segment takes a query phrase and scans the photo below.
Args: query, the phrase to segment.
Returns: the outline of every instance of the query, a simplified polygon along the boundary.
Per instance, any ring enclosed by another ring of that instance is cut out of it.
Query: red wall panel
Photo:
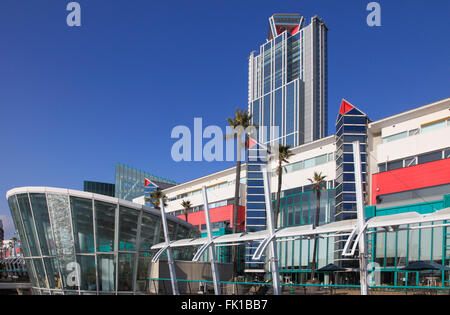
[[[210,217],[212,223],[217,222],[230,221],[230,226],[232,229],[233,219],[233,205],[229,205],[220,207],[210,209]],[[188,213],[188,222],[194,225],[199,225],[206,224],[205,216],[204,211],[197,211],[199,212]],[[245,228],[245,206],[239,206],[238,211],[238,226],[241,230]],[[178,215],[177,217],[185,221],[185,215]]]
[[[436,161],[427,163],[399,169],[372,175],[372,205],[376,205],[376,198],[378,195],[382,195],[399,192],[434,186],[450,183],[450,159]]]

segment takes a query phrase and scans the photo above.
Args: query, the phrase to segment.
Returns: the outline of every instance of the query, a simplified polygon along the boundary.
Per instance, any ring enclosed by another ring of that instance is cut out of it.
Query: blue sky
[[[181,182],[232,166],[231,162],[172,162],[170,151],[175,140],[170,138],[171,129],[177,125],[192,126],[194,117],[202,117],[204,125],[226,126],[226,117],[232,116],[236,108],[247,108],[248,54],[265,42],[268,26],[267,19],[274,13],[302,13],[308,22],[315,13],[325,20],[328,26],[329,133],[334,133],[334,124],[341,99],[345,98],[375,120],[441,99],[449,97],[450,43],[450,2],[438,0],[422,1],[380,1],[382,27],[370,28],[366,23],[368,0],[238,1],[211,1],[79,0],[82,11],[82,27],[72,29],[66,25],[66,0],[1,0],[0,5],[0,171],[0,215],[10,226],[8,205],[4,197],[7,190],[22,186],[52,186],[82,190],[83,180],[114,182],[114,165],[118,162]],[[6,238],[12,235],[8,226]]]

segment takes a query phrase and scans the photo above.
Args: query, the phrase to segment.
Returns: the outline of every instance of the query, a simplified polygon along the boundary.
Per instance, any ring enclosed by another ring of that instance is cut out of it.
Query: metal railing
[[[357,295],[361,294],[359,284],[323,284],[301,283],[280,283],[282,290],[281,295]],[[224,281],[219,281],[223,295],[273,295],[273,282],[268,282]],[[368,286],[370,294],[395,295],[406,295],[410,294],[433,295],[450,294],[450,287],[446,288],[430,286],[406,286],[384,285]],[[189,295],[214,295],[214,281],[210,280],[199,280],[177,279],[180,294]],[[148,278],[149,282],[149,294],[168,295],[172,295],[171,278]]]

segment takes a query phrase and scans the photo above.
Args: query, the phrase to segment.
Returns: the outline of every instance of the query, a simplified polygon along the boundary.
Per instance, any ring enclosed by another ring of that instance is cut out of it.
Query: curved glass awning
[[[416,224],[429,222],[450,220],[450,208],[446,208],[429,214],[420,214],[416,212],[412,212],[374,217],[368,220],[366,224],[366,230],[377,228],[395,228],[404,225]],[[283,228],[275,231],[275,238],[279,241],[284,241],[280,238],[305,237],[322,234],[332,234],[350,232],[354,231],[357,227],[357,219],[350,219],[331,223],[314,228],[312,225],[307,225]],[[269,237],[269,233],[266,229],[258,232],[229,234],[213,238],[213,244],[220,246],[220,244],[252,242],[253,241],[261,241]],[[200,246],[208,243],[208,237],[193,239],[184,239],[171,242],[170,247]],[[151,247],[151,249],[161,249],[167,245],[164,243],[160,243]],[[422,226],[421,228],[434,227],[432,226]]]

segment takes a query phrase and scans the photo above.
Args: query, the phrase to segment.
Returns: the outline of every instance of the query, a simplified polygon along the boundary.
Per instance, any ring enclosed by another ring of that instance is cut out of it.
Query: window
[[[344,129],[343,127],[344,133],[365,133],[366,131],[366,126],[358,126],[348,125],[344,125]]]
[[[115,291],[115,274],[116,276],[115,267],[116,263],[115,262],[115,255],[97,255],[97,265],[99,285],[98,291],[108,292]]]
[[[327,163],[327,154],[323,155],[322,155],[315,158],[315,164],[318,165],[322,164]]]
[[[446,118],[442,120],[426,124],[421,126],[422,132],[423,133],[424,133],[442,128],[447,126]]]
[[[137,281],[137,285],[136,290],[139,292],[146,292],[148,289],[148,284],[147,286],[148,281],[147,279],[148,275],[147,274],[150,269],[151,263],[151,258],[150,253],[139,253],[138,260],[137,277],[136,275]]]
[[[398,133],[390,136],[384,137],[382,138],[382,142],[385,143],[391,142],[396,140],[404,138],[408,136],[408,132],[405,131],[405,132]]]
[[[28,240],[32,256],[40,256],[38,249],[39,245],[37,239],[37,234],[34,225],[31,210],[27,194],[21,194],[17,196],[17,198],[19,207],[21,211],[20,212],[22,217],[22,221]]]
[[[333,161],[334,159],[334,153],[329,153],[328,156],[328,161]]]
[[[363,124],[365,125],[367,121],[367,118],[362,116],[344,116],[343,120],[345,124]]]
[[[251,186],[256,187],[263,187],[263,180],[248,180],[248,186],[251,187]]]
[[[80,289],[83,290],[96,291],[97,287],[96,282],[96,273],[95,256],[79,255],[77,257],[77,261],[80,267]]]
[[[223,201],[221,201],[213,203],[208,204],[209,208],[211,209],[220,207],[225,206],[227,205],[227,201],[225,200]]]
[[[116,205],[95,201],[95,210],[96,226],[97,234],[96,232],[97,240],[97,251],[104,252],[109,252],[114,250],[114,237],[115,215]]]
[[[351,143],[357,141],[359,141],[361,143],[366,143],[366,136],[352,135],[344,135],[344,142],[347,143]]]
[[[304,165],[303,161],[299,161],[301,162],[298,162],[292,165],[292,169],[293,171],[302,169],[303,167],[304,169]]]
[[[407,167],[417,165],[417,161],[416,157],[412,157],[414,158],[409,158],[405,159],[405,167]]]
[[[251,209],[258,210],[265,210],[265,203],[255,203],[247,202],[247,210],[253,210]]]
[[[253,173],[248,173],[248,178],[251,179],[262,179],[263,177],[263,176],[262,172],[257,172]]]
[[[260,165],[253,165],[249,164],[247,167],[247,170],[250,171],[261,171]]]
[[[119,250],[136,250],[137,225],[139,212],[133,209],[125,208],[127,207],[120,206],[119,211]]]
[[[418,129],[413,129],[409,131],[409,136],[419,135],[418,134],[420,133],[420,129],[416,128]]]
[[[247,218],[247,225],[264,225],[266,224],[266,220],[264,219],[258,219],[254,218],[256,219]]]
[[[343,181],[346,182],[354,182],[355,180],[355,174],[353,173],[344,173],[343,176]]]
[[[418,164],[421,164],[439,160],[442,159],[442,151],[438,151],[426,154],[425,154],[418,156]]]
[[[315,166],[315,159],[313,158],[309,159],[304,161],[304,167],[307,168]]]
[[[82,253],[90,253],[94,252],[93,220],[92,205],[92,200],[84,199],[83,198],[71,197],[70,201],[72,213],[72,219],[75,239],[74,239],[77,252]]]
[[[349,164],[351,163],[344,163],[343,166],[343,171],[346,172],[354,172],[354,167],[353,163]]]
[[[264,202],[265,200],[265,196],[263,195],[248,195],[247,198],[248,201],[251,202],[259,202],[257,201]]]
[[[399,161],[388,162],[387,165],[387,170],[389,171],[401,168],[403,167],[403,160],[399,160]]]
[[[133,291],[133,271],[135,258],[135,254],[123,253],[119,253],[118,258],[118,291]]]
[[[30,198],[31,204],[33,210],[37,233],[40,241],[41,250],[43,255],[55,255],[56,253],[54,246],[54,241],[49,219],[47,207],[46,198],[44,194],[30,194]],[[92,220],[91,225],[92,227]]]
[[[440,185],[412,190],[395,193],[388,194],[377,196],[378,200],[377,204],[383,205],[379,208],[396,207],[402,205],[420,203],[434,201],[438,200],[442,200],[442,196],[448,192],[450,188],[450,184],[443,184],[445,185]]]
[[[264,188],[248,188],[247,190],[248,194],[264,194]]]
[[[266,217],[266,213],[263,211],[247,211],[247,218],[264,218]]]

